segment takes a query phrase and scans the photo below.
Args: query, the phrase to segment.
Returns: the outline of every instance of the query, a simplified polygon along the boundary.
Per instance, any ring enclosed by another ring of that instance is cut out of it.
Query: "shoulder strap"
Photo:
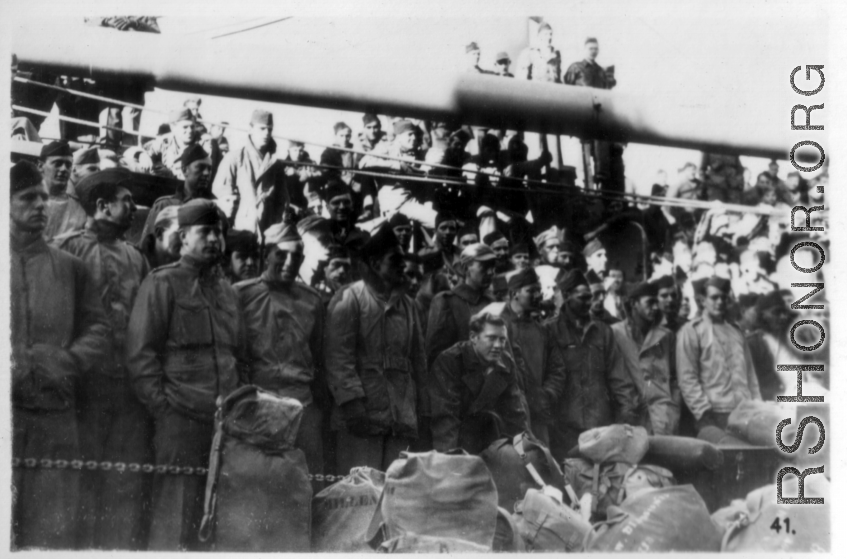
[[[204,514],[202,519],[198,537],[200,541],[207,542],[214,532],[214,523],[216,511],[217,485],[219,475],[221,456],[221,446],[223,430],[223,400],[222,396],[218,396],[217,401],[218,406],[215,417],[215,433],[210,456],[210,460],[205,493],[204,508]]]

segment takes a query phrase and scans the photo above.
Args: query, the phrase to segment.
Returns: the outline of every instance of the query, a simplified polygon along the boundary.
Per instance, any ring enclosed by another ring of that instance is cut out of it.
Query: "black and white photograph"
[[[0,402],[0,556],[54,556],[55,552],[482,553],[838,552],[837,503],[845,459],[834,396],[846,388],[830,368],[846,358],[842,290],[843,195],[836,189],[844,109],[844,8],[836,2],[751,1],[450,2],[193,0],[185,2],[7,2],[1,9],[8,74],[8,219],[0,262],[5,393]]]

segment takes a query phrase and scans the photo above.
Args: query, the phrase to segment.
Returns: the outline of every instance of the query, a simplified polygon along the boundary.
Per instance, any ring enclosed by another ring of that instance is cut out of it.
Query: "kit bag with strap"
[[[777,490],[774,484],[751,491],[745,500],[735,500],[729,506],[715,512],[712,517],[716,524],[725,528],[720,551],[743,552],[778,552],[783,553],[830,552],[830,513],[829,484],[823,476],[814,476],[814,491],[806,487],[806,497],[823,496],[824,504],[809,504],[799,507],[776,503]],[[795,483],[791,490],[785,488],[784,495],[797,495]]]
[[[592,496],[591,517],[596,520],[606,519],[606,510],[611,506],[618,505],[626,498],[628,487],[668,487],[676,483],[671,471],[658,466],[646,464],[633,465],[622,462],[614,462],[603,464],[596,464],[580,458],[567,458],[565,462],[565,482],[573,491],[578,501],[589,492]]]
[[[722,451],[710,442],[698,438],[662,435],[651,435],[649,439],[649,450],[642,460],[648,463],[658,465],[674,471],[688,471],[715,470],[723,464],[724,457]]]
[[[341,480],[323,490],[315,496],[312,502],[312,552],[354,552],[371,551],[365,538],[370,521],[374,514],[385,482],[385,473],[368,467],[357,467]]]
[[[712,521],[704,501],[691,484],[638,491],[618,506],[610,509],[607,521],[596,524],[586,537],[584,550],[592,552],[718,552],[721,546],[721,535],[719,529]]]
[[[621,462],[636,464],[642,459],[647,452],[649,445],[649,435],[644,427],[625,424],[615,424],[590,429],[580,434],[578,440],[578,446],[580,455],[596,463]]]
[[[738,437],[754,445],[776,447],[775,432],[777,427],[781,421],[788,418],[792,420],[791,424],[785,427],[783,431],[783,440],[793,440],[796,429],[795,411],[777,403],[757,400],[743,400],[730,414],[727,424],[727,430],[730,434]]]
[[[515,516],[517,529],[523,539],[527,551],[560,552],[581,552],[584,539],[592,526],[576,511],[542,491],[531,488],[527,490],[524,500],[515,504]]]
[[[424,553],[428,554],[447,553],[486,553],[492,550],[487,547],[471,542],[454,538],[439,537],[413,534],[407,534],[383,542],[376,550],[380,553]]]
[[[541,488],[526,468],[526,464],[532,464],[545,483],[563,491],[563,472],[547,447],[528,433],[521,433],[510,439],[504,438],[498,439],[480,454],[491,474],[497,489],[499,506],[507,510],[512,510],[516,502],[524,498],[528,488]]]
[[[494,541],[492,551],[497,552],[525,552],[526,548],[524,541],[520,533],[514,516],[500,506],[498,510]]]
[[[213,540],[215,549],[221,551],[284,551],[301,552],[310,550],[311,503],[312,491],[304,453],[293,447],[304,408],[296,399],[280,397],[251,385],[238,388],[219,404],[207,483],[205,508],[200,533],[201,541]]]
[[[367,539],[373,548],[377,548],[381,542],[408,535],[428,536],[468,541],[491,550],[496,530],[497,514],[497,492],[490,474],[481,457],[469,455],[459,448],[446,453],[434,451],[422,453],[402,452],[399,459],[395,460],[387,470],[385,483],[379,504],[369,527]]]

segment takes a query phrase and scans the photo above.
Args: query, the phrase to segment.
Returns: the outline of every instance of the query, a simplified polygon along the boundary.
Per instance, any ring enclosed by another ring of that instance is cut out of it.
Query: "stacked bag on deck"
[[[357,552],[370,551],[366,538],[368,527],[377,507],[385,482],[385,473],[368,467],[360,467],[351,469],[350,474],[317,494],[312,503],[312,551],[321,552]]]
[[[213,537],[216,551],[310,551],[311,506],[312,490],[304,453],[293,447],[304,408],[297,400],[278,396],[250,384],[236,390],[220,403],[216,418],[216,428],[207,481],[205,510],[200,537],[205,540]]]

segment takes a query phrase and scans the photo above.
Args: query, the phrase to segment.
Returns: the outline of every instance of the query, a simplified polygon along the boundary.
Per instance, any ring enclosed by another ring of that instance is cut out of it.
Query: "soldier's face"
[[[675,287],[668,287],[659,289],[658,294],[658,305],[661,312],[667,316],[671,316],[677,313],[679,305],[677,291]]]
[[[551,265],[560,265],[560,242],[556,238],[545,241],[542,249],[543,257],[545,263]]]
[[[441,223],[440,223],[436,229],[436,234],[442,245],[449,245],[453,243],[457,230],[455,221],[446,221]]]
[[[590,288],[586,285],[580,285],[567,293],[567,301],[570,308],[577,317],[587,317],[590,311],[593,298]]]
[[[470,245],[478,243],[478,238],[476,234],[465,234],[460,237],[458,241],[458,245],[460,249],[463,249]]]
[[[592,61],[596,59],[599,53],[599,45],[594,42],[589,42],[586,46],[586,55],[588,59]]]
[[[465,283],[476,289],[487,289],[492,283],[494,276],[494,261],[489,260],[484,262],[474,261],[468,264],[465,279]]]
[[[374,271],[382,280],[387,285],[393,288],[403,286],[406,281],[405,272],[404,274],[405,264],[401,251],[398,246],[378,259],[372,261],[371,266]]]
[[[505,326],[499,326],[491,324],[485,324],[481,333],[471,333],[471,341],[477,353],[482,360],[487,363],[492,364],[499,362],[507,341],[507,332]]]
[[[179,232],[179,227],[176,220],[172,220],[169,226],[158,234],[157,233],[156,242],[157,253],[167,255],[172,261],[179,260],[182,243]]]
[[[349,281],[349,274],[351,267],[351,260],[344,258],[333,258],[328,263],[325,272],[326,279],[338,285],[346,285]]]
[[[43,182],[31,187],[11,194],[10,209],[10,218],[13,230],[29,233],[37,233],[43,230],[47,223],[46,207],[48,198],[47,189]]]
[[[408,242],[411,237],[412,231],[411,227],[406,225],[402,225],[393,228],[394,233],[398,240],[400,244],[404,249],[408,246]]]
[[[607,255],[605,249],[600,249],[593,253],[586,259],[589,269],[593,270],[598,273],[605,272],[607,260]]]
[[[480,56],[480,50],[472,50],[466,54],[466,60],[469,67],[473,67],[479,64]]]
[[[509,71],[510,61],[508,60],[502,60],[495,63],[496,71],[500,74],[504,74]]]
[[[727,295],[723,291],[716,287],[712,286],[707,286],[707,288],[704,300],[704,311],[708,314],[710,318],[721,320],[724,318],[726,311]]]
[[[500,239],[492,244],[491,247],[493,251],[499,260],[503,261],[508,259],[509,245],[508,240],[504,239]]]
[[[304,257],[301,250],[285,250],[275,246],[268,258],[267,268],[272,280],[284,283],[292,283],[297,279]]]
[[[602,313],[606,294],[606,291],[602,283],[594,284],[589,286],[592,298],[591,301],[591,311],[595,313]]]
[[[235,281],[241,281],[253,278],[258,275],[258,258],[256,254],[249,252],[244,252],[236,251],[231,254],[229,263],[232,275]]]
[[[524,311],[533,311],[539,309],[542,302],[542,294],[539,282],[533,284],[522,287],[513,294],[513,298]]]
[[[415,297],[419,290],[423,275],[422,272],[421,265],[414,262],[407,261],[405,264],[404,274],[406,278],[407,288],[407,294],[411,297]]]
[[[251,123],[249,136],[255,147],[263,147],[271,142],[273,131],[273,126],[271,125],[255,124]]]
[[[92,164],[74,165],[72,171],[72,175],[75,181],[79,182],[78,181],[87,176],[99,171],[100,169],[100,163],[90,163]]]
[[[337,146],[345,147],[349,146],[352,136],[352,130],[348,128],[343,128],[345,129],[341,129],[335,133],[335,141]]]
[[[345,195],[333,197],[328,204],[328,210],[330,214],[330,220],[345,222],[349,220],[352,210],[352,200],[350,196],[345,194]]]
[[[171,124],[171,130],[175,139],[176,139],[179,144],[184,145],[191,142],[194,132],[194,122],[190,120],[183,120]]]
[[[364,128],[365,136],[369,141],[373,142],[377,140],[381,134],[381,122],[369,122]]]
[[[548,46],[552,44],[553,34],[552,29],[543,29],[538,35],[538,40],[540,45],[544,46]]]
[[[654,323],[657,319],[659,315],[659,308],[657,298],[653,296],[645,296],[639,298],[633,302],[632,309],[633,314],[638,315],[640,319],[648,323]]]
[[[408,151],[414,149],[416,142],[416,136],[414,130],[408,130],[396,136],[397,141],[399,146],[403,149]]]
[[[71,174],[72,160],[71,156],[51,156],[39,165],[46,185],[49,191],[59,188],[65,189]]]
[[[511,256],[510,259],[515,269],[519,271],[529,267],[530,262],[530,258],[528,253],[516,253]]]
[[[184,227],[180,231],[180,238],[182,242],[182,254],[192,257],[200,262],[209,263],[213,262],[219,258],[222,248],[223,239],[222,230],[220,225],[196,225]]]
[[[193,161],[187,167],[183,167],[185,182],[190,193],[197,195],[206,193],[210,190],[211,174],[211,158],[205,158],[205,159]]]
[[[301,155],[303,150],[302,146],[298,145],[288,147],[288,152],[290,159],[294,161],[298,161]]]
[[[114,199],[110,201],[98,201],[98,217],[112,223],[125,230],[131,226],[137,208],[129,190],[124,187],[119,187],[116,192]]]

